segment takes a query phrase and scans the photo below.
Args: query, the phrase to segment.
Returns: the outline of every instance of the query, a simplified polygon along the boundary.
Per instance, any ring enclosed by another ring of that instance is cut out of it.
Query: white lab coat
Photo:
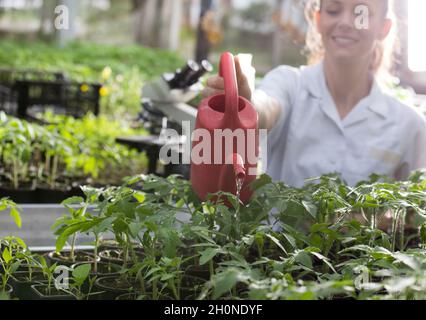
[[[276,181],[282,181],[290,186],[302,187],[307,179],[330,173],[340,173],[342,178],[350,185],[369,178],[372,173],[383,174],[396,179],[405,179],[411,171],[426,167],[426,118],[415,108],[402,103],[388,93],[375,81],[369,95],[360,101],[350,113],[342,121],[326,84],[322,62],[316,65],[297,69],[287,66],[281,66],[268,73],[257,90],[261,90],[278,100],[282,109],[281,115],[273,129],[268,133],[268,158],[266,172]]]

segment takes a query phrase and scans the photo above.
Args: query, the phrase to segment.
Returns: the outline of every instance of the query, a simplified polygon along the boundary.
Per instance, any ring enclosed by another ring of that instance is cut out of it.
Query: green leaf
[[[161,271],[161,268],[159,267],[153,267],[155,268],[151,268],[146,274],[145,277],[148,278],[152,275],[159,271]]]
[[[75,196],[73,197],[68,198],[63,201],[62,200],[62,205],[66,206],[69,205],[73,205],[80,204],[84,202],[84,198]]]
[[[2,253],[2,257],[6,264],[8,264],[12,259],[12,257],[7,247],[5,248],[4,248]]]
[[[65,245],[68,238],[68,235],[67,235],[63,233],[60,235],[59,235],[56,241],[55,248],[56,246],[56,252],[60,252],[63,248]]]
[[[420,266],[416,261],[414,258],[402,253],[397,252],[393,254],[393,257],[397,260],[403,263],[414,270],[420,270]]]
[[[176,204],[176,208],[181,208],[185,205],[185,201],[183,198],[179,200]]]
[[[129,230],[132,236],[135,238],[137,237],[142,228],[142,224],[140,223],[135,222],[131,222],[129,225]]]
[[[312,217],[312,218],[316,220],[317,218],[317,208],[314,204],[304,201],[302,201],[302,204],[303,206],[306,210]]]
[[[277,239],[273,236],[269,234],[265,234],[267,238],[268,237],[271,240],[286,254],[287,254],[287,252],[284,247],[280,244],[279,240]]]
[[[239,271],[235,269],[229,269],[219,274],[215,277],[213,285],[214,285],[213,299],[217,299],[227,292],[231,290],[237,283],[238,279]]]
[[[169,230],[165,228],[161,228],[159,233],[162,240],[164,244],[163,255],[166,257],[172,258],[176,257],[177,253],[177,247],[181,242],[179,238],[179,236],[176,230]]]
[[[168,273],[170,274],[165,274],[161,276],[160,281],[166,281],[175,277],[176,276],[172,273]]]
[[[251,189],[255,191],[263,187],[268,184],[272,183],[272,181],[271,177],[265,174],[264,174],[250,184]]]
[[[337,273],[333,266],[329,261],[328,258],[319,253],[320,252],[311,251],[310,253],[322,261],[335,273]]]
[[[22,222],[21,217],[18,211],[15,207],[11,207],[10,211],[10,215],[14,220],[15,224],[20,228],[22,227]]]
[[[315,224],[311,226],[310,231],[311,233],[322,232],[326,232],[324,231],[328,230],[329,224],[327,223],[322,223],[320,224]]]
[[[60,252],[64,246],[69,236],[80,231],[85,225],[89,225],[88,223],[84,222],[77,222],[66,227],[65,229],[61,230],[62,231],[59,235],[56,242],[56,252]]]
[[[17,242],[22,248],[27,248],[27,246],[23,239],[22,239],[19,237],[13,237],[13,240]]]
[[[77,266],[72,272],[72,275],[78,286],[82,285],[89,275],[91,270],[91,264],[85,264]]]
[[[307,252],[303,251],[300,251],[296,254],[295,259],[296,261],[300,263],[304,266],[310,269],[313,269],[312,261],[311,257]]]
[[[98,232],[104,232],[108,227],[112,225],[113,221],[117,218],[113,217],[111,217],[104,219],[98,226],[97,224],[96,228]]]
[[[21,261],[17,260],[19,261],[15,261],[12,265],[10,269],[10,273],[13,274],[17,271],[21,264]]]
[[[218,248],[208,248],[201,253],[200,261],[200,265],[204,265],[205,264],[211,260],[219,253],[220,249]]]
[[[136,200],[140,203],[143,203],[144,202],[146,197],[145,194],[146,193],[139,192],[135,192],[133,195]]]
[[[290,244],[293,248],[294,249],[296,249],[297,248],[296,241],[293,236],[290,235],[284,232],[282,234]]]

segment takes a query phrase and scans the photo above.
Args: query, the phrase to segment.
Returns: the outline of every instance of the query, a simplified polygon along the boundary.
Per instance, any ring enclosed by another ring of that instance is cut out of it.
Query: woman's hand
[[[252,98],[252,94],[254,87],[254,79],[255,71],[253,67],[244,67],[244,72],[241,65],[239,57],[235,56],[234,58],[236,70],[236,74],[238,87],[239,95],[245,98],[250,102]],[[217,75],[208,78],[206,86],[202,92],[203,98],[207,98],[211,96],[216,94],[220,94],[224,93],[224,81],[222,77]]]
[[[243,55],[241,61],[239,56],[234,57],[239,94],[239,95],[251,102],[258,114],[258,128],[261,129],[271,130],[277,122],[280,117],[281,112],[281,108],[278,101],[274,98],[269,96],[261,90],[254,91],[255,83],[255,70],[248,61],[251,61],[249,56],[247,60]],[[224,94],[224,81],[222,77],[218,76],[213,76],[209,78],[208,77],[206,86],[202,93],[204,99],[216,94]]]

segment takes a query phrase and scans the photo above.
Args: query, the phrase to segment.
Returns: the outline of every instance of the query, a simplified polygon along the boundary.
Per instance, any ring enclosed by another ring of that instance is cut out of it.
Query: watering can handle
[[[225,101],[225,116],[229,119],[238,119],[239,101],[239,96],[234,57],[230,52],[224,52],[221,56],[220,62],[219,75],[224,79]]]

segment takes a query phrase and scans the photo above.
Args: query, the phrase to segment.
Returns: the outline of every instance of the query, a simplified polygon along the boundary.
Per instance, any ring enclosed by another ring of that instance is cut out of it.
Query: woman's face
[[[372,57],[376,43],[381,41],[388,35],[391,25],[391,21],[386,18],[384,0],[322,0],[320,12],[316,16],[317,26],[318,30],[321,35],[326,55],[334,59],[346,61],[352,61],[356,59]]]

